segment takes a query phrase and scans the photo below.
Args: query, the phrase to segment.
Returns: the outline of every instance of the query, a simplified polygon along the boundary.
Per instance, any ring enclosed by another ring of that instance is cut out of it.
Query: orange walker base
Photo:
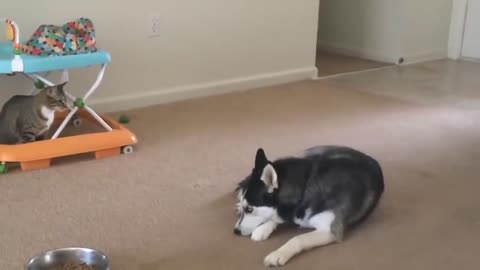
[[[133,147],[137,142],[137,138],[132,132],[116,121],[105,115],[100,116],[112,129],[112,131],[101,132],[77,135],[44,140],[30,143],[14,145],[0,145],[0,173],[7,173],[7,163],[19,163],[22,171],[45,168],[50,167],[52,158],[56,158],[87,153],[94,153],[96,159],[118,155],[122,153],[132,153]],[[96,123],[96,121],[90,114],[83,110],[77,110],[77,117]],[[68,112],[64,113],[57,113],[55,119],[56,123],[62,122],[66,117]]]

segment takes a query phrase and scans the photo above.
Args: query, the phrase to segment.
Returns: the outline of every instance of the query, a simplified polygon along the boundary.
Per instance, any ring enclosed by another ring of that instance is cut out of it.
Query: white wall
[[[451,20],[452,0],[403,0],[402,10],[402,14],[400,22],[403,27],[403,37],[401,41],[401,52],[406,61],[412,60],[419,61],[423,59],[427,59],[443,57],[447,57],[448,51],[448,45],[449,29]]]
[[[468,4],[469,0],[452,0],[452,8],[450,28],[449,34],[448,53],[449,58],[456,60],[460,59],[462,49],[463,35],[466,17]]]
[[[318,45],[322,47],[370,59],[387,62],[395,62],[401,57],[407,62],[411,62],[446,57],[447,52],[451,7],[452,0],[404,0],[400,1],[392,0],[321,0],[320,9]]]
[[[397,34],[399,26],[395,18],[398,17],[397,1],[393,0],[321,0],[320,6],[319,29],[319,35],[318,42],[319,46],[328,49],[338,50],[345,53],[386,62],[396,62],[399,55],[399,42]]]
[[[91,18],[96,26],[99,46],[110,50],[113,61],[106,74],[104,85],[93,98],[99,109],[110,110],[156,104],[172,100],[207,94],[217,93],[307,78],[316,77],[315,54],[318,13],[318,0],[295,1],[291,0],[212,0],[192,1],[170,0],[119,1],[109,0],[98,1],[86,0],[76,3],[43,0],[39,1],[8,1],[2,4],[2,16],[17,20],[25,39],[39,24],[48,23],[58,24],[82,16]],[[7,78],[0,82],[0,98],[2,103],[14,93],[26,92],[27,85],[20,83],[21,77]],[[151,11],[162,15],[162,35],[151,40],[146,37],[147,16]],[[93,79],[93,71],[86,76],[84,71],[74,73],[71,84],[72,91],[80,94]]]

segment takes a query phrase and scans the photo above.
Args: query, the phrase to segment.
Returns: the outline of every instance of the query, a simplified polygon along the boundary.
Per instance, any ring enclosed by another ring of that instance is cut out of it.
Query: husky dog
[[[268,160],[263,148],[257,150],[253,171],[237,187],[238,196],[237,211],[239,218],[234,228],[234,233],[238,235],[249,236],[255,241],[262,241],[269,237],[279,224],[294,224],[304,228],[309,228],[314,230],[294,237],[264,258],[265,266],[281,266],[285,264],[293,257],[303,251],[341,241],[345,231],[352,228],[366,219],[376,207],[384,191],[384,183],[382,170],[378,162],[371,157],[357,150],[341,146],[316,146],[306,150],[301,156],[281,158],[272,162]]]

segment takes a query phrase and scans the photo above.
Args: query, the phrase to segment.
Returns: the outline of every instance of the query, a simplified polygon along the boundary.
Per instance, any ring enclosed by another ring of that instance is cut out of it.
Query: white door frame
[[[469,0],[453,0],[450,29],[449,33],[448,52],[448,57],[455,60],[460,59],[461,57],[463,41],[465,24],[468,5]]]

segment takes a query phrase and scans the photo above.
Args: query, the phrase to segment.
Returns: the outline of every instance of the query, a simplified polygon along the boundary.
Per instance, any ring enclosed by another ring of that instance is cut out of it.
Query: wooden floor
[[[392,65],[387,63],[378,62],[352,57],[336,54],[318,50],[316,60],[316,65],[318,69],[318,76],[320,77],[339,74],[357,71],[367,70],[369,69],[382,67]]]

